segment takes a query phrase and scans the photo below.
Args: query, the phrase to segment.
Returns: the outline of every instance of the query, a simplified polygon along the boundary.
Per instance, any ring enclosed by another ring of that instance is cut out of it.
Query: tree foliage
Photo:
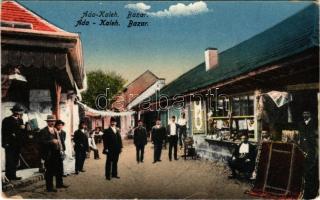
[[[108,87],[108,94],[107,98],[110,100],[123,89],[126,82],[126,80],[119,74],[113,71],[107,71],[97,70],[95,71],[91,71],[87,73],[87,90],[82,93],[82,101],[89,106],[96,109],[101,110],[101,106],[96,105],[96,100],[99,95],[106,95],[106,91]],[[106,108],[110,108],[112,101],[108,101],[108,107]]]

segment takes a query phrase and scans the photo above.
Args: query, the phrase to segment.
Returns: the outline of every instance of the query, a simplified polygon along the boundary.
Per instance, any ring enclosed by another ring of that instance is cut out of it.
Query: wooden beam
[[[20,46],[28,46],[41,47],[48,48],[67,49],[72,48],[76,45],[74,43],[61,41],[53,40],[46,40],[26,38],[16,38],[2,37],[1,44],[3,46],[9,45]]]
[[[287,88],[288,91],[307,90],[319,90],[319,83],[306,83],[304,84],[298,84],[292,85],[288,85]]]

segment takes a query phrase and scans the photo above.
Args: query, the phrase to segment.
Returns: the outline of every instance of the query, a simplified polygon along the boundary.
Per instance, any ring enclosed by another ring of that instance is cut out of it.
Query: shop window
[[[209,110],[210,110],[212,114],[211,116],[216,117],[227,117],[230,109],[230,102],[228,97],[221,97],[217,100],[217,102],[215,98],[212,99],[210,103]]]
[[[233,116],[249,116],[253,115],[254,111],[254,96],[252,95],[247,95],[243,96],[237,96],[232,98],[232,106]]]
[[[248,134],[249,138],[254,139],[254,95],[241,95],[237,96],[233,96],[229,98],[220,98],[216,103],[215,99],[211,100],[210,110],[211,112],[209,116],[208,125],[208,137],[212,139],[219,140],[227,140],[234,141],[239,139],[241,134]]]

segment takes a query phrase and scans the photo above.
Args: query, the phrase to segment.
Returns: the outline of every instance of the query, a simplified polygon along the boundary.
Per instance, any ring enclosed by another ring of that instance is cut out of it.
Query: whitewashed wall
[[[150,87],[141,94],[128,105],[127,108],[129,110],[133,107],[137,105],[143,101],[145,99],[156,93],[157,89],[161,89],[165,84],[165,81],[163,80],[159,80],[156,82]]]
[[[66,142],[66,151],[67,157],[65,161],[65,172],[68,173],[74,171],[73,147],[71,140],[71,136],[78,127],[79,121],[79,112],[78,105],[74,103],[75,95],[69,95],[69,96],[65,93],[61,94],[60,113],[60,119],[66,123],[64,129],[67,134],[65,144]],[[49,90],[30,90],[29,99],[30,106],[30,110],[26,111],[29,113],[23,115],[24,123],[32,119],[37,119],[38,127],[40,129],[44,128],[47,124],[46,121],[47,115],[52,114],[52,104]],[[17,103],[14,102],[1,102],[1,121],[6,117],[11,115],[12,113],[10,109]],[[1,152],[2,170],[5,167],[4,150],[5,149],[1,148]]]

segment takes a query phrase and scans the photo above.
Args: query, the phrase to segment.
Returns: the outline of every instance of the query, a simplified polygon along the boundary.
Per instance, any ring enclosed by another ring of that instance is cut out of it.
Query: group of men
[[[53,176],[57,177],[56,178],[56,188],[65,188],[69,187],[63,184],[63,160],[65,156],[65,145],[66,133],[62,129],[64,125],[64,122],[60,120],[56,120],[53,115],[49,115],[46,120],[47,126],[40,131],[40,143],[41,147],[40,152],[42,161],[44,161],[46,186],[48,192],[56,191],[53,188]],[[16,174],[17,169],[20,157],[22,145],[24,140],[26,128],[23,122],[22,116],[24,112],[23,106],[17,104],[11,109],[12,115],[3,119],[2,124],[2,146],[5,150],[5,175],[8,180],[22,180]]]
[[[172,116],[171,120],[167,127],[161,126],[161,120],[159,119],[156,120],[156,124],[152,127],[151,132],[151,140],[154,145],[154,159],[153,163],[160,162],[161,160],[161,154],[163,145],[168,139],[169,145],[169,160],[172,161],[172,155],[173,153],[174,160],[178,160],[177,152],[178,146],[178,140],[181,148],[183,143],[183,139],[186,138],[186,128],[187,122],[185,118],[185,114],[183,114],[181,118],[177,124],[175,116]],[[138,126],[134,130],[133,138],[136,149],[136,157],[137,163],[143,163],[144,157],[144,150],[147,143],[147,131],[143,124],[142,120],[138,120]]]
[[[67,188],[68,186],[63,183],[63,161],[65,157],[65,146],[66,132],[63,130],[64,122],[56,119],[54,115],[48,115],[46,120],[47,126],[40,131],[41,155],[41,159],[44,160],[46,188],[48,192],[56,192],[53,186],[53,177],[56,176],[56,188]],[[306,156],[304,179],[305,181],[304,198],[311,198],[316,196],[319,188],[318,171],[318,157],[317,146],[316,123],[311,117],[310,112],[303,112],[303,121],[299,125],[300,136],[299,143]],[[2,146],[5,150],[6,167],[5,172],[6,177],[10,180],[19,180],[22,178],[16,176],[16,172],[22,145],[25,126],[23,122],[22,117],[24,110],[20,105],[15,105],[11,110],[13,114],[2,121]],[[174,159],[178,160],[177,154],[178,140],[182,147],[182,139],[186,137],[186,130],[187,122],[184,113],[177,124],[174,115],[167,127],[161,126],[161,122],[158,118],[151,131],[151,140],[154,145],[154,159],[153,163],[160,162],[163,144],[167,139],[169,142],[169,160],[172,161],[172,153]],[[103,142],[103,152],[107,157],[105,167],[105,176],[107,180],[114,178],[119,179],[117,165],[123,146],[120,131],[114,118],[111,118],[109,128],[104,130],[101,134]],[[90,149],[95,151],[95,160],[100,158],[94,143],[94,133],[88,134],[86,121],[81,121],[79,125],[79,129],[75,131],[73,136],[75,156],[75,174],[79,174],[79,172],[86,172],[83,168],[85,160]],[[241,137],[241,143],[237,146],[231,159],[229,165],[232,171],[232,178],[236,177],[236,171],[245,171],[249,174],[253,171],[255,163],[255,149],[248,141],[248,137],[245,135]],[[143,162],[144,156],[144,148],[147,143],[147,132],[142,123],[141,119],[134,131],[134,143],[136,147],[136,158],[138,163]]]
[[[314,199],[318,195],[319,185],[319,174],[318,167],[319,169],[318,151],[317,138],[318,140],[316,121],[312,119],[310,111],[304,111],[302,114],[303,119],[298,125],[299,137],[297,142],[303,152],[305,156],[304,169],[304,186],[303,199]],[[234,152],[228,164],[233,174],[228,178],[235,178],[240,174],[236,172],[244,173],[247,178],[249,178],[254,169],[255,165],[256,150],[253,145],[248,142],[248,136],[244,134],[241,138],[241,143],[236,147]]]

